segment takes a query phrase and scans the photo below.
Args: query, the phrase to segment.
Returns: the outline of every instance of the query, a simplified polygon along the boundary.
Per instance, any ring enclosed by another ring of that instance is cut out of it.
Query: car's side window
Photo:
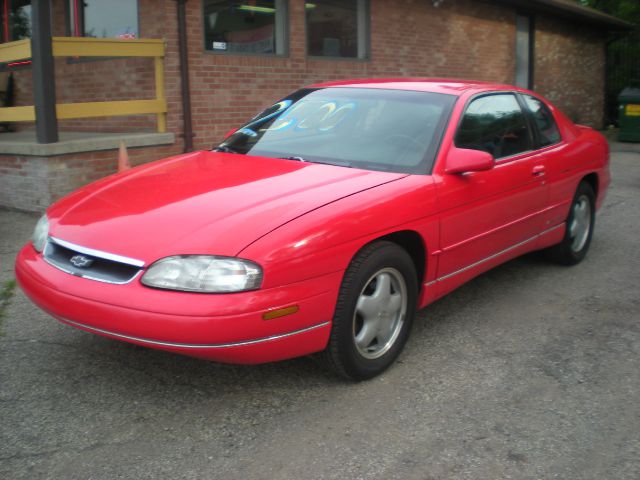
[[[560,133],[552,114],[543,102],[536,98],[528,95],[523,95],[527,107],[530,111],[535,122],[539,134],[540,146],[546,146],[558,143],[561,139]]]
[[[492,154],[496,159],[506,157],[527,151],[532,149],[532,141],[530,132],[522,110],[514,94],[491,94],[474,99],[468,106],[459,125],[455,140],[456,146],[469,149],[482,150]]]

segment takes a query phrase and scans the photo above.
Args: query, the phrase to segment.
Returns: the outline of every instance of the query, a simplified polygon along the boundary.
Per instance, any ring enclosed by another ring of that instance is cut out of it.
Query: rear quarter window
[[[538,132],[540,147],[551,145],[560,142],[561,136],[553,115],[543,102],[536,98],[528,95],[523,95],[524,101],[532,116]]]

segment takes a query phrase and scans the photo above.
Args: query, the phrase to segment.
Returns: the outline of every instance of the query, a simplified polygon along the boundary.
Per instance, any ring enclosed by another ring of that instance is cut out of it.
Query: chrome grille
[[[124,284],[130,282],[139,274],[144,263],[141,261],[107,253],[75,245],[49,236],[43,253],[44,259],[51,265],[69,274],[97,281],[115,284]]]

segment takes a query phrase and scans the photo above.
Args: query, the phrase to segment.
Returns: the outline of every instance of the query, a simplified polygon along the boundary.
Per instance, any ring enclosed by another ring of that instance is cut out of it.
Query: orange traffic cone
[[[122,140],[119,147],[118,164],[118,172],[121,172],[131,168],[127,151],[127,149],[125,144]]]

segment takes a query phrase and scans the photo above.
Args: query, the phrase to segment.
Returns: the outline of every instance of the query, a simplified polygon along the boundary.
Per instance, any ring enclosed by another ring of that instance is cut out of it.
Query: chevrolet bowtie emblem
[[[86,268],[90,266],[93,262],[94,260],[91,258],[87,257],[83,255],[76,255],[72,257],[71,256],[70,262],[75,266],[79,268]]]

